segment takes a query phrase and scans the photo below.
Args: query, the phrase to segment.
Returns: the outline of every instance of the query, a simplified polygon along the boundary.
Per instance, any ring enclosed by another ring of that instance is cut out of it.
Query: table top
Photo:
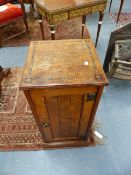
[[[71,40],[65,40],[43,41],[38,41],[31,42],[29,48],[26,62],[20,86],[21,89],[27,88],[38,88],[62,86],[74,86],[90,85],[88,84],[103,86],[108,84],[108,82],[101,66],[99,60],[96,50],[93,43],[91,39],[73,39]]]
[[[38,4],[42,7],[46,9],[48,11],[58,11],[64,9],[62,10],[69,9],[76,7],[85,7],[94,5],[106,3],[108,1],[106,0],[35,0],[36,4]]]

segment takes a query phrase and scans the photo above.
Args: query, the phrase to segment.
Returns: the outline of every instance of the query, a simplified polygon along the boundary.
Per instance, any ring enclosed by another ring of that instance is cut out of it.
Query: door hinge
[[[84,100],[87,101],[94,101],[96,98],[97,94],[96,93],[92,93],[90,94],[85,94],[84,96]]]

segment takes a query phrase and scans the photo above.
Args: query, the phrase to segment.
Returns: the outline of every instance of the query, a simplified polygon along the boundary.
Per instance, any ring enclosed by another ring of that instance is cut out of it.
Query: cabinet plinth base
[[[96,145],[96,141],[95,143],[94,139],[92,135],[88,140],[87,142],[87,140],[81,141],[76,140],[78,141],[67,141],[69,142],[65,141],[66,142],[62,141],[64,142],[58,142],[46,143],[43,145],[43,149],[64,149],[77,147],[76,148],[82,147],[86,147],[95,146]]]

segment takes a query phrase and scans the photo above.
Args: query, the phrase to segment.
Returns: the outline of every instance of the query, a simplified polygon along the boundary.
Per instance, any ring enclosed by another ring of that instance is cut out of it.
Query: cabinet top
[[[100,64],[98,56],[95,48],[93,43],[91,39],[73,39],[71,40],[65,40],[43,41],[37,41],[31,42],[29,48],[27,58],[24,69],[23,74],[20,85],[20,89],[39,88],[44,88],[56,86],[71,86],[94,85],[103,86],[109,84],[106,77]]]

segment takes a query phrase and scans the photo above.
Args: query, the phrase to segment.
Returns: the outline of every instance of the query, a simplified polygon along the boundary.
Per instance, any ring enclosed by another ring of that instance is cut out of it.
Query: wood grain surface
[[[96,52],[96,50],[93,43],[90,38],[86,40],[84,39],[78,39],[76,40],[65,40],[49,41],[45,41],[31,42],[28,53],[24,71],[23,76],[20,87],[21,89],[26,88],[34,88],[32,87],[38,88],[43,87],[41,88],[48,87],[74,85],[85,85],[89,84],[100,85],[104,85],[108,84],[108,82],[106,78],[100,63],[99,58]]]
[[[68,9],[68,10],[74,8],[89,6],[97,5],[102,4],[107,2],[107,0],[56,0],[58,1],[50,0],[35,0],[35,3],[40,5],[40,6],[45,8],[47,11],[54,12],[54,11],[56,12]]]
[[[81,39],[79,40],[68,40],[48,41],[32,42],[30,45],[26,63],[21,82],[20,89],[23,89],[27,98],[29,104],[35,117],[45,144],[45,148],[57,148],[81,146],[88,146],[88,139],[91,134],[91,128],[104,86],[108,84],[108,82],[100,64],[98,57],[96,53],[94,45],[90,39],[88,40]]]

